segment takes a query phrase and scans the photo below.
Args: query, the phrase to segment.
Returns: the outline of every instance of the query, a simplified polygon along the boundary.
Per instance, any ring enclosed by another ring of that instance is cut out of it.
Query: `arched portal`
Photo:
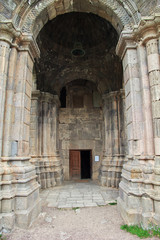
[[[55,152],[59,152],[57,160],[59,163],[59,174],[55,173],[56,184],[62,184],[62,179],[69,180],[73,178],[71,169],[74,165],[74,159],[69,159],[72,155],[71,150],[76,152],[88,149],[92,153],[90,178],[94,180],[100,179],[101,184],[114,187],[118,187],[120,180],[122,166],[126,153],[125,142],[124,123],[124,103],[122,99],[122,68],[121,61],[117,55],[115,50],[118,39],[118,34],[108,21],[92,13],[73,12],[60,15],[47,23],[37,37],[37,41],[41,54],[40,58],[35,64],[36,73],[37,89],[33,91],[33,98],[32,105],[35,106],[35,96],[39,90],[39,96],[46,94],[51,98],[55,96],[61,97],[61,91],[65,86],[66,104],[65,108],[57,107],[57,116],[53,116],[52,107],[52,102],[48,98],[38,99],[37,106],[41,105],[40,109],[34,109],[33,115],[37,117],[37,130],[35,126],[35,117],[31,122],[31,141],[30,140],[32,158],[36,161],[39,178],[39,182],[43,188],[50,186],[53,182],[48,165],[52,162],[54,169]],[[106,158],[106,153],[108,158],[107,160],[106,169],[100,167]],[[79,162],[79,173],[76,177],[81,178],[81,165]],[[50,178],[43,174],[44,168],[47,174],[48,169]],[[109,99],[107,105],[105,98]],[[55,120],[58,125],[53,125]],[[57,143],[54,152],[53,150],[56,143]],[[35,140],[38,139],[38,145]]]
[[[79,108],[81,112],[87,111],[89,121],[93,120],[88,111],[92,107],[92,113],[98,110],[98,115],[102,120],[102,131],[98,131],[105,139],[98,149],[104,146],[99,171],[99,177],[101,184],[117,188],[121,177],[121,170],[123,165],[122,181],[119,186],[120,190],[118,205],[122,215],[126,222],[130,224],[141,223],[147,225],[149,221],[159,223],[159,161],[160,151],[159,120],[160,116],[159,109],[159,52],[158,47],[160,19],[157,13],[159,9],[158,1],[140,1],[128,0],[124,1],[118,0],[76,0],[71,1],[65,0],[23,0],[19,3],[14,0],[0,1],[1,12],[0,17],[0,59],[1,63],[0,74],[0,101],[1,105],[0,118],[0,175],[1,179],[0,200],[0,206],[1,210],[0,223],[1,228],[12,229],[15,224],[21,227],[27,227],[38,215],[40,211],[39,185],[36,178],[35,165],[40,185],[45,188],[62,183],[64,175],[63,171],[62,152],[60,148],[59,123],[58,113],[60,108],[59,96],[62,88],[75,89],[74,80],[84,83],[88,81],[92,82],[87,95],[90,108]],[[83,15],[88,22],[93,18],[94,29],[99,39],[103,39],[102,33],[108,32],[108,36],[111,41],[101,41],[97,43],[93,31],[91,34],[93,41],[87,45],[82,41],[75,38],[68,53],[65,49],[71,46],[57,35],[58,45],[54,38],[53,50],[49,41],[46,45],[45,37],[53,23],[66,16],[71,16],[78,13]],[[64,54],[56,59],[56,54],[51,53],[51,49],[56,53],[56,49],[64,51],[68,57],[66,63],[67,68],[61,68],[59,62],[65,60]],[[98,104],[95,108],[93,103],[94,95],[94,88],[96,93],[102,101],[102,105]],[[123,62],[123,80],[117,72],[122,73],[121,63],[115,53],[115,47]],[[73,104],[69,111],[77,111]],[[128,152],[126,165],[125,163],[126,147]],[[77,89],[84,88],[77,83]],[[96,136],[93,141],[101,141]],[[96,50],[102,53],[98,57]],[[81,95],[81,107],[84,99]],[[101,56],[104,61],[97,61]],[[59,70],[55,75],[55,68]],[[127,135],[127,144],[124,143]],[[91,97],[89,92],[93,90]],[[60,48],[59,40],[62,44]]]
[[[58,122],[59,96],[61,88],[70,82],[77,79],[81,79],[93,81],[96,85],[97,91],[101,93],[119,89],[122,81],[117,89],[112,89],[112,82],[114,79],[109,78],[102,82],[101,79],[105,79],[106,75],[102,70],[99,76],[98,69],[102,67],[97,65],[97,71],[93,70],[91,63],[87,70],[84,68],[83,64],[74,70],[70,68],[69,72],[61,71],[57,72],[57,79],[53,76],[49,76],[49,71],[45,83],[45,78],[39,73],[39,64],[42,71],[41,58],[35,65],[34,60],[39,58],[43,51],[42,50],[39,42],[37,46],[38,39],[41,34],[41,29],[45,31],[45,26],[49,20],[56,19],[56,16],[72,12],[93,13],[99,22],[97,15],[107,20],[107,26],[113,25],[115,29],[112,33],[115,34],[115,30],[119,35],[123,28],[130,29],[132,25],[138,21],[138,12],[135,4],[127,0],[125,6],[118,1],[60,1],[49,0],[43,1],[32,0],[28,1],[23,1],[19,4],[15,3],[9,4],[4,3],[4,7],[8,15],[2,12],[1,18],[5,23],[1,25],[1,45],[5,62],[5,69],[2,73],[3,79],[3,87],[4,91],[0,92],[0,96],[2,104],[2,110],[0,114],[0,118],[4,120],[0,122],[0,151],[3,158],[2,169],[1,173],[4,179],[11,179],[8,182],[8,189],[3,196],[2,202],[7,195],[7,201],[10,207],[6,209],[5,204],[2,207],[2,213],[8,213],[10,218],[10,225],[6,225],[6,215],[4,214],[1,221],[4,228],[13,228],[16,218],[16,225],[23,227],[27,227],[34,219],[38,214],[40,210],[39,186],[36,180],[35,169],[32,164],[36,165],[36,170],[41,187],[49,187],[62,182],[63,178],[63,168],[59,152],[58,129]],[[116,59],[115,51],[116,41],[113,49],[110,48],[107,56],[111,59]],[[74,42],[71,51],[76,59],[77,46],[74,46]],[[15,184],[19,190],[14,192]],[[78,49],[84,50],[81,44]],[[105,49],[98,44],[100,50]],[[34,65],[37,70],[33,73]],[[18,202],[22,203],[20,209]],[[50,84],[46,84],[48,78]],[[17,114],[12,116],[12,112]],[[56,47],[56,41],[53,46]],[[6,69],[8,74],[6,75]],[[8,76],[9,82],[6,76]]]

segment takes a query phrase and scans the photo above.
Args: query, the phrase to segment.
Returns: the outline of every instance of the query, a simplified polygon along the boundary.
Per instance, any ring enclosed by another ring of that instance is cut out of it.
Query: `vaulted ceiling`
[[[89,80],[95,82],[99,91],[103,93],[104,92],[114,91],[120,89],[122,86],[122,69],[120,60],[115,53],[115,49],[118,39],[118,35],[115,30],[108,21],[92,13],[82,13],[74,12],[61,15],[58,16],[51,21],[49,21],[41,31],[37,39],[41,54],[40,60],[36,64],[36,68],[38,88],[43,91],[55,92],[59,93],[60,89],[67,83],[80,78]]]

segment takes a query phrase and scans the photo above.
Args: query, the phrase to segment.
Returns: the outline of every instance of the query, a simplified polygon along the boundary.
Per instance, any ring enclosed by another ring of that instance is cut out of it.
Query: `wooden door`
[[[80,179],[81,177],[81,162],[80,151],[76,150],[70,150],[70,178],[73,179]]]

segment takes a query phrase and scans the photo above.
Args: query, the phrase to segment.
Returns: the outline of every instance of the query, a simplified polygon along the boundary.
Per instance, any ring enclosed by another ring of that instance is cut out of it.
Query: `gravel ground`
[[[108,206],[97,207],[93,207],[74,209],[65,209],[49,208],[43,205],[43,210],[39,217],[36,221],[29,229],[25,230],[20,229],[16,228],[10,234],[6,235],[6,240],[114,240],[126,240],[139,239],[138,237],[126,232],[121,230],[120,227],[123,223],[123,221],[117,211],[117,206],[106,205]],[[155,240],[159,238],[147,238]]]

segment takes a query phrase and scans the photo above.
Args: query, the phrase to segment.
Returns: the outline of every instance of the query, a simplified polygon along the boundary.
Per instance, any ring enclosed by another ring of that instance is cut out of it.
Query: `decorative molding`
[[[138,41],[142,41],[143,45],[144,44],[151,39],[157,38],[157,40],[160,36],[160,13],[155,13],[154,16],[144,17],[143,16],[139,24],[134,26],[134,36],[137,42]]]
[[[135,49],[137,47],[136,43],[134,39],[133,31],[131,30],[129,31],[122,31],[122,32],[119,39],[116,49],[116,53],[122,60],[124,56],[127,49]]]

